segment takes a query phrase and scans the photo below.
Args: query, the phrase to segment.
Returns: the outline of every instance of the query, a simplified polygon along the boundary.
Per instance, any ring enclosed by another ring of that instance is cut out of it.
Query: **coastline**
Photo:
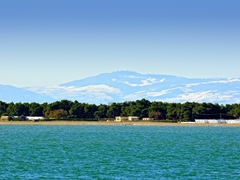
[[[29,121],[0,121],[0,125],[71,125],[69,126],[94,125],[113,126],[128,126],[132,125],[137,126],[231,126],[240,126],[240,124],[230,124],[210,123],[175,123],[155,122],[131,122],[117,122],[97,121],[41,121],[37,122]]]

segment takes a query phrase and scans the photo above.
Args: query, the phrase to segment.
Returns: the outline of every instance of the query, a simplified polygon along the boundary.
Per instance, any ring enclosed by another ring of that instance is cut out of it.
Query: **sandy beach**
[[[240,124],[229,124],[201,123],[173,123],[155,122],[118,122],[94,121],[43,121],[39,122],[27,121],[0,121],[0,125],[68,125],[72,126],[79,125],[103,125],[120,126],[118,125],[124,126],[128,126],[132,125],[139,126],[240,126]]]

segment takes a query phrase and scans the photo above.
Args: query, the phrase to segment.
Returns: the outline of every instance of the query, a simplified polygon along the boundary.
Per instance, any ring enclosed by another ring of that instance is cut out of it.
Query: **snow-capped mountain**
[[[133,101],[144,98],[151,101],[178,102],[184,102],[188,101],[195,102],[207,102],[225,104],[240,103],[240,78],[208,78],[204,79],[196,78],[187,78],[167,75],[149,74],[141,74],[130,71],[116,71],[118,72],[105,73],[95,76],[58,85],[59,86],[39,87],[29,87],[25,89],[37,95],[33,101],[38,102],[39,96],[50,97],[48,101],[54,101],[63,99],[74,100],[78,100],[79,102],[83,102],[99,104],[101,103],[106,104],[110,102],[116,102]],[[23,101],[28,101],[27,99],[23,97]],[[11,101],[14,101],[13,96]],[[0,97],[3,97],[1,93]]]

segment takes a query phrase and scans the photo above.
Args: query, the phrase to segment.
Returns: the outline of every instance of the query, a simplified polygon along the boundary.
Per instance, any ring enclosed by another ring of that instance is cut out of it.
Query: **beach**
[[[116,126],[120,125],[125,126],[133,125],[138,126],[240,126],[240,124],[235,124],[215,123],[201,123],[187,122],[179,123],[151,122],[135,121],[137,122],[117,122],[109,121],[111,122],[103,121],[41,121],[37,122],[31,121],[0,121],[0,125],[68,125],[72,126],[79,125],[101,125],[108,126],[108,125],[112,126]]]

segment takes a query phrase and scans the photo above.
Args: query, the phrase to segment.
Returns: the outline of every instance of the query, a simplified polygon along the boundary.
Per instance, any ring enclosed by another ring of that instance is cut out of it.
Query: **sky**
[[[123,70],[133,71],[144,74],[161,74],[181,76],[190,78],[231,77],[240,77],[240,0],[210,0],[206,1],[182,0],[76,0],[8,0],[0,2],[0,84],[11,85],[19,87],[56,85],[108,72]]]

